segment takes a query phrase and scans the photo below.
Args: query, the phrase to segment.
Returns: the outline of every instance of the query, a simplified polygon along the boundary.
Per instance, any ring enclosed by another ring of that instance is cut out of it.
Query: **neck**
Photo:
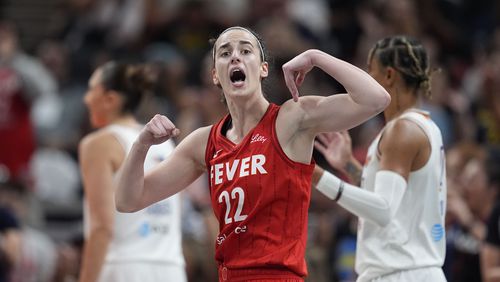
[[[391,95],[391,102],[384,112],[384,116],[386,121],[387,122],[401,115],[402,113],[411,108],[415,108],[417,105],[417,99],[415,94],[407,90],[402,90],[402,88],[395,88],[390,91]]]
[[[228,130],[227,135],[228,138],[235,143],[237,143],[243,139],[249,131],[253,129],[261,119],[267,110],[269,103],[261,94],[255,99],[251,99],[243,101],[240,100],[236,101],[227,101],[228,108],[231,116],[232,122],[232,127]]]
[[[108,124],[114,124],[132,127],[135,126],[137,126],[139,124],[135,117],[131,114],[127,114],[120,116],[110,119],[110,123]]]

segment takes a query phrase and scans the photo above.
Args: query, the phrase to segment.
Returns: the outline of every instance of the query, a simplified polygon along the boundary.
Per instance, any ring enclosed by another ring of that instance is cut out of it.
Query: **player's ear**
[[[212,68],[212,78],[214,85],[215,85],[219,86],[220,84],[220,82],[217,75],[215,68]]]
[[[260,74],[261,78],[265,78],[268,77],[269,71],[269,66],[267,62],[263,62],[262,64],[261,62],[261,67]]]
[[[398,72],[392,67],[389,66],[385,68],[385,74],[384,78],[386,82],[387,85],[392,86],[395,82]]]
[[[116,105],[123,102],[122,94],[121,96],[117,91],[113,90],[107,90],[105,95],[103,96],[105,105],[111,107],[115,107],[115,105]]]

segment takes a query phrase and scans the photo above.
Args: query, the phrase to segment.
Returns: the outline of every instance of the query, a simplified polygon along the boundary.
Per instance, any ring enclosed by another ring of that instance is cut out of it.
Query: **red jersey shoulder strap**
[[[205,154],[205,159],[206,167],[209,168],[210,166],[209,162],[214,154],[216,150],[218,134],[221,130],[221,128],[230,115],[228,114],[222,118],[216,123],[212,125],[209,136],[207,142]]]

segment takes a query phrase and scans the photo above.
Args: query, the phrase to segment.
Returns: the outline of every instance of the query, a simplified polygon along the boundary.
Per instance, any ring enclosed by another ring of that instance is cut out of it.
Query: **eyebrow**
[[[253,48],[254,46],[251,41],[244,40],[240,40],[238,43],[242,45],[251,45]],[[230,45],[230,42],[226,42],[228,43],[225,43],[219,46],[219,50],[226,48]]]

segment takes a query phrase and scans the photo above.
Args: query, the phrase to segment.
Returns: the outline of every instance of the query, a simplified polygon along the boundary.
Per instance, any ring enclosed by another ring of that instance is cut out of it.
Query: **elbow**
[[[374,217],[372,219],[373,222],[381,228],[383,228],[387,227],[390,223],[392,219],[390,209],[384,209],[377,213],[373,213]]]
[[[115,206],[117,211],[121,213],[132,213],[138,211],[139,209],[135,207],[135,206],[128,203],[124,203],[124,202],[117,199],[115,201]]]
[[[121,213],[132,213],[136,212],[141,209],[132,207],[125,205],[117,205],[116,208],[117,211]]]
[[[381,88],[377,96],[378,97],[375,107],[376,114],[377,114],[385,110],[389,105],[391,101],[391,97],[389,93],[382,87],[379,88]]]
[[[130,213],[134,212],[134,210],[126,206],[122,205],[116,205],[116,208],[117,212],[124,213]]]
[[[100,238],[101,240],[110,241],[112,238],[114,234],[113,226],[110,222],[109,224],[104,224],[96,226],[93,227],[90,234],[91,238]]]
[[[379,227],[384,228],[388,226],[391,220],[388,216],[387,218],[380,218],[375,220],[375,222]]]

